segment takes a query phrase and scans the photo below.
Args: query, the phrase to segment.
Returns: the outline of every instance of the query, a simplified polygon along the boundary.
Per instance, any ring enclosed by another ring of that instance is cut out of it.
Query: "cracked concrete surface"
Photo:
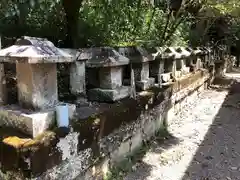
[[[224,89],[220,87],[204,90],[195,100],[184,105],[181,112],[177,114],[169,124],[168,130],[172,135],[173,137],[178,139],[178,143],[174,144],[168,148],[164,148],[164,144],[169,143],[170,139],[160,145],[153,142],[150,149],[144,156],[141,161],[134,165],[133,171],[127,174],[124,179],[127,180],[226,180],[240,180],[240,143],[237,141],[240,140],[240,75],[232,73],[226,76],[233,78],[237,81],[230,89]]]

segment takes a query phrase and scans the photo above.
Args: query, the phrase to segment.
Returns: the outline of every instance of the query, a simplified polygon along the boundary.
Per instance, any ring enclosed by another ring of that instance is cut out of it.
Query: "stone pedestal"
[[[181,71],[183,75],[185,75],[189,73],[190,69],[191,68],[187,67],[187,62],[186,61],[188,60],[184,59],[182,59],[180,60],[181,64]]]
[[[129,96],[130,94],[131,89],[130,86],[124,86],[114,89],[104,89],[98,88],[90,89],[88,93],[89,100],[91,101],[108,102],[112,102],[120,100]]]
[[[122,74],[123,68],[122,66],[118,66],[116,67],[108,67],[100,68],[98,72],[99,74],[99,88],[96,88],[89,90],[89,99],[93,101],[105,101],[109,102],[114,101],[125,98],[125,97],[129,96],[130,91],[130,87],[126,86],[122,86]]]
[[[203,63],[201,58],[197,57],[196,64],[196,70],[198,70],[202,68],[203,68]]]
[[[27,108],[42,109],[46,109],[52,107],[58,102],[57,81],[57,77],[56,64],[46,63],[48,64],[36,64],[20,63],[16,63],[17,80],[18,86],[18,96],[20,105]]]
[[[182,74],[185,75],[189,73],[190,71],[190,67],[186,67],[186,66],[182,68]]]
[[[72,62],[70,69],[70,90],[72,94],[77,95],[81,95],[85,94],[86,90],[85,77],[85,61],[77,61],[73,63]]]
[[[179,68],[177,65],[179,63],[180,63],[181,60],[179,59],[173,59],[172,73],[173,77],[178,78],[180,78],[182,74],[182,67]]]
[[[130,86],[123,86],[123,69],[125,64],[126,66],[129,62],[129,59],[119,54],[118,52],[111,48],[105,47],[100,48],[93,48],[86,50],[90,55],[87,62],[88,78],[88,85],[90,85],[94,88],[88,90],[88,96],[89,100],[93,101],[106,102],[113,102],[128,97],[130,94],[131,90]]]
[[[141,90],[145,90],[149,89],[149,88],[154,86],[155,80],[154,78],[150,78],[149,75],[149,62],[144,62],[142,63],[133,63],[133,64],[132,68],[133,67],[136,84],[136,87]]]
[[[52,108],[45,110],[39,110],[35,111],[24,109],[21,107],[17,105],[7,105],[5,106],[1,106],[0,109],[0,126],[4,127],[8,127],[12,128],[29,135],[32,137],[35,137],[43,133],[47,130],[55,125],[56,116],[55,109],[56,108]],[[76,108],[75,104],[68,104],[68,111],[69,119],[73,119],[75,115],[76,109]]]
[[[117,66],[119,67],[111,67],[101,68],[99,71],[100,88],[105,89],[114,89],[118,88],[122,86],[122,72],[123,70],[121,66]]]
[[[166,83],[171,81],[171,73],[163,73],[161,76],[162,79],[162,83]]]
[[[146,50],[145,48],[137,46],[128,46],[124,47],[120,47],[116,48],[119,53],[129,58],[130,60],[131,65],[134,72],[134,76],[136,88],[137,89],[140,91],[149,89],[149,88],[153,87],[155,83],[155,79],[149,77],[149,63],[154,60],[153,55]],[[130,76],[129,79],[125,81],[129,83],[127,84],[130,84]]]

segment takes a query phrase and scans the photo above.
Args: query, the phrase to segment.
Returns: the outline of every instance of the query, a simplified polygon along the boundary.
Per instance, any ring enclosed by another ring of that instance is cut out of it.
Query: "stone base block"
[[[114,89],[103,89],[97,88],[89,90],[88,95],[88,97],[90,101],[107,102],[113,102],[119,100],[120,100],[129,96],[130,96],[130,89],[132,89],[128,86],[122,86],[122,87]]]
[[[46,130],[49,129],[54,126],[56,122],[55,109],[53,108],[47,110],[35,111],[30,111],[22,108],[17,105],[12,105],[8,106],[4,106],[0,108],[0,126],[6,127],[10,127],[20,131],[21,132],[31,135],[33,138],[42,133]],[[77,107],[73,104],[69,104],[69,117],[71,120],[74,116],[75,111]]]
[[[185,75],[189,73],[190,71],[190,67],[183,67],[185,68],[181,68],[183,69],[181,70],[183,75]]]
[[[182,74],[182,72],[180,71],[176,71],[175,74],[175,78],[180,78]]]
[[[164,73],[160,76],[162,77],[162,82],[165,83],[169,82],[171,79],[171,73]]]
[[[149,78],[149,79],[141,81],[137,81],[136,84],[137,89],[142,90],[143,90],[143,91],[148,89],[154,86],[155,82],[155,79],[153,78]]]
[[[203,63],[200,58],[198,58],[196,64],[196,68],[197,70],[203,68]]]

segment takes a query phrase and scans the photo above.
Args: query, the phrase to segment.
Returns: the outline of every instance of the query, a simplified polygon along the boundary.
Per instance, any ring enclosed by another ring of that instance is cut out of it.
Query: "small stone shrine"
[[[150,77],[156,78],[154,79],[158,82],[159,86],[162,82],[162,75],[164,72],[164,60],[162,59],[161,54],[163,50],[163,48],[161,47],[157,47],[153,49],[153,53],[154,61],[151,61],[150,64]]]
[[[0,62],[11,63],[15,63],[16,65],[17,86],[18,94],[18,105],[16,105],[1,107],[0,112],[1,119],[0,124],[5,125],[10,124],[14,127],[34,136],[42,132],[54,123],[54,115],[55,109],[54,109],[58,102],[57,73],[56,63],[63,63],[75,61],[73,56],[54,46],[54,44],[46,39],[30,37],[26,37],[26,36],[16,41],[15,45],[11,46],[0,51]]]
[[[187,61],[190,57],[191,56],[191,52],[189,52],[186,48],[182,47],[178,47],[177,49],[176,47],[176,51],[181,54],[181,59],[179,61],[175,61],[178,63],[176,63],[178,68],[181,69],[182,75],[188,74],[190,72],[190,68],[191,67],[187,66]]]
[[[75,60],[70,66],[70,90],[72,94],[78,97],[80,96],[84,96],[86,93],[86,84],[85,80],[86,78],[85,73],[86,75],[85,70],[86,60],[80,57],[81,53],[79,52],[82,50],[72,49],[61,49],[64,51],[69,54],[73,56]]]
[[[203,52],[200,47],[195,47],[194,49],[193,47],[192,56],[193,60],[192,63],[193,61],[194,71],[196,70],[200,70],[199,69],[203,68],[203,62],[201,58],[199,57],[203,55]]]
[[[7,48],[0,51],[0,61],[10,63],[16,63],[16,68],[18,88],[18,96],[20,105],[27,108],[44,109],[52,107],[58,102],[57,81],[57,76],[56,63],[72,62],[74,60],[72,56],[66,53],[60,49],[56,48],[53,43],[44,39],[29,37],[24,37],[18,40],[13,46]]]
[[[201,47],[202,52],[203,52],[200,57],[201,57],[201,58],[203,62],[203,67],[206,68],[210,65],[210,60],[211,62],[210,57],[211,49],[206,47]]]
[[[97,48],[82,49],[80,52],[79,59],[87,59],[86,65],[88,74],[87,73],[88,78],[87,82],[89,86],[94,88],[88,89],[88,98],[93,101],[108,102],[112,102],[128,97],[130,94],[130,86],[123,86],[123,67],[129,63],[129,59],[121,55],[115,50],[109,47],[99,47]]]
[[[154,86],[155,80],[154,78],[150,78],[149,75],[149,62],[154,60],[153,56],[152,54],[147,52],[147,50],[142,47],[134,46],[130,46],[126,47],[118,47],[116,48],[120,54],[129,58],[130,60],[130,62],[134,72],[134,76],[136,87],[137,89],[142,90],[146,90]]]
[[[163,50],[161,55],[163,60],[164,60],[164,74],[162,74],[162,79],[163,83],[167,83],[172,81],[175,78],[179,78],[181,75],[181,69],[178,68],[176,63],[178,63],[175,61],[179,61],[181,58],[181,54],[177,53],[173,47],[169,47],[164,50]]]

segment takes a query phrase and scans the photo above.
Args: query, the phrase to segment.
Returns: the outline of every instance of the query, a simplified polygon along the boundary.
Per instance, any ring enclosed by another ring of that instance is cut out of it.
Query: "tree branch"
[[[163,42],[166,43],[170,38],[179,26],[186,18],[183,17],[181,18],[180,19],[171,30],[166,37]]]

